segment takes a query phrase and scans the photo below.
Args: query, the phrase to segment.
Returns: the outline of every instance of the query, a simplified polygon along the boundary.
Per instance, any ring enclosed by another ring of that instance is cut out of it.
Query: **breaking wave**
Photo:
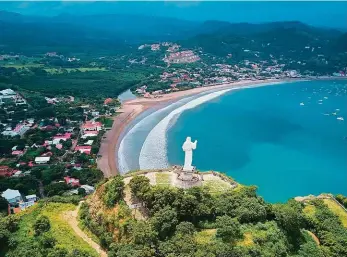
[[[192,109],[204,103],[220,96],[223,94],[237,88],[231,88],[218,91],[196,98],[172,111],[153,128],[148,135],[142,147],[139,158],[139,163],[140,169],[146,169],[165,168],[169,166],[167,155],[167,140],[166,133],[169,127],[172,123],[173,119],[177,120],[177,119],[181,113],[189,109]]]
[[[134,137],[140,130],[144,130],[148,127],[153,123],[153,120],[157,119],[157,117],[161,115],[165,115],[165,112],[168,112],[176,106],[180,106],[188,100],[194,98],[192,97],[188,97],[175,102],[150,114],[141,120],[126,133],[122,139],[119,146],[118,151],[118,167],[121,174],[123,174],[133,169],[132,165],[128,162],[127,157],[129,156],[125,153],[127,152],[126,146],[131,146],[133,142]]]

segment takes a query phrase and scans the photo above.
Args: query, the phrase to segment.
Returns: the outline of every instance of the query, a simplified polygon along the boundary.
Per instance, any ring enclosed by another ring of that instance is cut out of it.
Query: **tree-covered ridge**
[[[136,256],[190,256],[286,256],[328,256],[335,257],[347,255],[347,231],[343,226],[340,219],[334,214],[322,200],[315,200],[308,203],[303,203],[291,200],[283,204],[269,204],[256,194],[256,187],[246,187],[242,186],[212,195],[206,187],[194,187],[186,190],[165,186],[151,186],[148,178],[141,176],[134,176],[127,185],[122,182],[123,178],[118,176],[100,186],[92,198],[82,205],[80,216],[82,224],[98,238],[101,246],[105,248],[111,257]],[[129,193],[134,201],[143,204],[135,213],[140,211],[142,215],[131,216],[132,211],[126,203]],[[123,187],[125,192],[123,201],[120,188]],[[314,208],[314,212],[308,212],[307,207]]]

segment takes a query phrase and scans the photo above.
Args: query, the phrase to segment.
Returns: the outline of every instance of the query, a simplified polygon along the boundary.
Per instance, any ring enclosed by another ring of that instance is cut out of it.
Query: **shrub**
[[[106,206],[110,208],[111,207],[112,207],[123,198],[124,184],[123,178],[121,176],[117,175],[110,181],[106,184],[105,189],[105,193],[103,197],[103,200]]]
[[[36,236],[41,235],[41,234],[50,230],[50,222],[48,217],[43,215],[37,218],[33,226],[34,231]]]

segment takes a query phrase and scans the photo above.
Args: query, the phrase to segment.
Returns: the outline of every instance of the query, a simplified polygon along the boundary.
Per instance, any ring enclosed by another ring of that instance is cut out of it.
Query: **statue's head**
[[[191,137],[187,137],[186,140],[187,142],[191,142]]]

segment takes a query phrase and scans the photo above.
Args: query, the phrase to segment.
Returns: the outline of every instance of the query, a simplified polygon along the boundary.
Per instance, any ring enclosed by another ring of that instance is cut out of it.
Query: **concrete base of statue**
[[[183,171],[181,174],[180,179],[184,181],[192,181],[193,179],[193,172],[191,171]]]
[[[202,175],[195,171],[195,166],[193,170],[194,171],[183,171],[185,170],[181,167],[182,168],[175,171],[175,172],[177,175],[177,177],[175,185],[176,186],[180,188],[184,188],[186,189],[194,186],[198,186],[202,185]]]

